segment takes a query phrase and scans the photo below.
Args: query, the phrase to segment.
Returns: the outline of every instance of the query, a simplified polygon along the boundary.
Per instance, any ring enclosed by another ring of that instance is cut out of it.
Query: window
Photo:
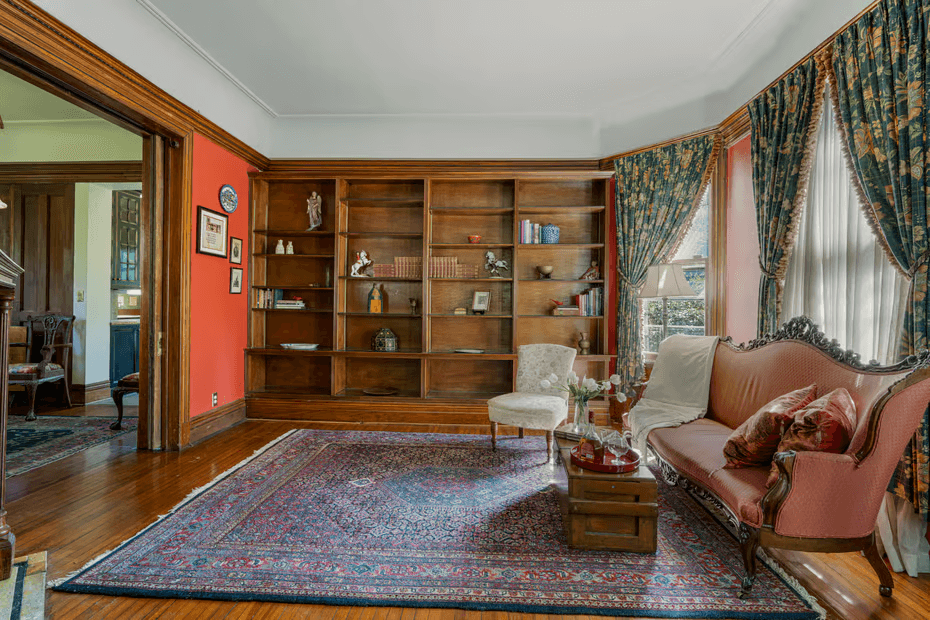
[[[897,271],[882,251],[862,212],[842,150],[842,139],[828,95],[817,140],[807,200],[798,223],[798,232],[786,276],[782,314],[783,321],[802,314],[810,317],[828,337],[837,339],[841,346],[854,350],[866,361],[873,360],[888,364],[896,359],[908,282]]]
[[[695,292],[695,296],[669,298],[667,303],[668,309],[668,321],[667,334],[704,335],[706,322],[705,283],[705,276],[709,247],[710,186],[700,202],[691,227],[682,242],[676,254],[670,262],[681,264],[685,277]],[[655,353],[662,338],[662,308],[663,304],[661,299],[645,299],[642,304],[641,325],[642,323],[643,352]]]

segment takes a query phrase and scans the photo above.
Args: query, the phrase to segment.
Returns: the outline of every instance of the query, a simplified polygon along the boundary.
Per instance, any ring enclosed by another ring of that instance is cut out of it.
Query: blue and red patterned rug
[[[818,618],[823,612],[800,590],[768,568],[761,568],[751,598],[737,599],[743,564],[731,534],[684,492],[660,482],[658,553],[650,554],[584,551],[567,547],[556,492],[550,485],[562,466],[545,465],[545,444],[541,437],[507,440],[493,453],[485,436],[299,430],[284,436],[183,502],[177,509],[110,553],[54,586],[58,591],[109,595],[498,610],[541,613],[583,613],[637,617],[792,619]]]
[[[122,420],[122,430],[114,431],[109,428],[116,418],[100,417],[66,416],[39,416],[37,420],[28,422],[21,416],[12,416],[8,418],[7,437],[7,477],[15,476],[109,441],[114,438],[135,431],[137,427],[137,417],[126,417]]]

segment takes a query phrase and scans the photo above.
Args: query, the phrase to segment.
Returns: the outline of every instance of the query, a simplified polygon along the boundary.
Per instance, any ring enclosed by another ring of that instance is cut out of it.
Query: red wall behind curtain
[[[744,342],[755,338],[757,329],[759,280],[761,276],[754,196],[753,192],[750,138],[748,136],[729,148],[727,155],[727,203],[726,282],[727,289],[726,308],[726,326],[725,335],[731,335],[736,342]]]
[[[190,312],[191,331],[190,354],[190,417],[212,410],[212,392],[218,392],[218,406],[244,397],[244,349],[247,345],[249,291],[248,287],[249,195],[248,171],[253,169],[250,165],[199,134],[195,134],[193,144],[192,203],[191,307]],[[226,183],[235,189],[239,197],[237,210],[228,216],[228,236],[243,239],[243,265],[233,265],[228,259],[196,252],[197,230],[197,206],[203,206],[213,211],[223,212],[219,202],[219,190]],[[229,294],[230,267],[241,267],[243,271],[243,293]]]

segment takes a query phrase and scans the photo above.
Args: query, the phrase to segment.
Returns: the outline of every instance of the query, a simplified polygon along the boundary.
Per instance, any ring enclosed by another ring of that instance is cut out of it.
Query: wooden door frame
[[[72,29],[27,0],[4,0],[0,5],[0,68],[143,137],[143,292],[143,309],[140,331],[142,385],[150,388],[140,402],[139,448],[178,450],[190,443],[189,362],[190,322],[191,214],[193,133],[201,134],[257,168],[266,169],[270,160],[153,84]]]

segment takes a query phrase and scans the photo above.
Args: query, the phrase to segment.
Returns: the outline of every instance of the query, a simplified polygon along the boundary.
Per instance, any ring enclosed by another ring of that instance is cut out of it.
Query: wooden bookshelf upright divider
[[[547,341],[577,348],[580,332],[589,333],[592,354],[576,358],[577,374],[603,378],[610,374],[606,316],[552,316],[550,298],[572,303],[573,297],[592,286],[605,287],[606,212],[609,172],[592,170],[545,173],[524,170],[508,172],[329,176],[309,170],[251,174],[252,227],[250,345],[247,351],[247,416],[303,420],[480,423],[487,420],[486,399],[514,390],[517,346]],[[365,250],[376,265],[393,265],[395,258],[418,258],[422,265],[420,274],[356,278],[350,275],[351,266],[360,250]],[[561,227],[560,244],[521,244],[518,228],[522,219]],[[308,307],[303,311],[257,307],[260,290],[274,290],[286,298],[302,297]],[[306,199],[313,190],[323,196],[323,224],[319,231],[307,231]],[[398,352],[372,352],[371,337],[381,327],[389,327],[399,338]],[[496,279],[483,269],[488,250],[507,262],[509,269]],[[474,291],[490,291],[490,309],[481,316],[471,312]],[[368,314],[367,298],[373,284],[383,293],[384,313]],[[273,254],[278,238],[294,243],[295,255]],[[578,280],[594,259],[599,262],[602,278]],[[284,349],[282,343],[317,343],[320,349],[310,352]],[[390,387],[396,394],[373,397],[362,393],[368,387]],[[537,265],[553,265],[552,279],[538,280]],[[431,271],[431,259],[445,260],[442,273]],[[409,299],[418,299],[418,313],[412,314]],[[482,235],[479,243],[469,243],[469,235]],[[605,400],[593,408],[605,414]],[[455,314],[455,308],[467,308],[466,315]],[[452,272],[453,257],[461,268]]]

